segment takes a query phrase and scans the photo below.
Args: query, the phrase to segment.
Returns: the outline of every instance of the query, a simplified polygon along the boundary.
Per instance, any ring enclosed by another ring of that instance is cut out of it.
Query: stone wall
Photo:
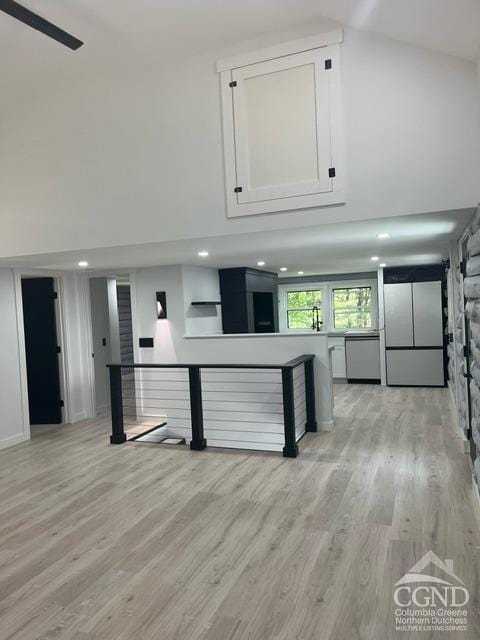
[[[480,488],[480,205],[476,214],[462,237],[462,241],[452,243],[450,249],[450,268],[448,276],[449,311],[448,320],[450,339],[448,347],[448,369],[449,385],[457,410],[458,423],[463,436],[468,439],[469,417],[472,430],[472,457],[474,461],[474,476]],[[470,377],[467,377],[467,361],[464,354],[464,347],[469,339],[470,355],[469,367]],[[469,406],[468,391],[470,391],[470,409]],[[468,246],[465,251],[465,238]]]
[[[479,456],[480,448],[480,211],[478,211],[472,223],[468,243],[468,258],[466,264],[466,276],[464,282],[464,294],[467,301],[465,308],[465,315],[469,322],[470,334],[470,369],[471,377],[469,381],[471,405],[471,417],[472,437],[476,446],[477,454],[474,464],[477,481],[480,485],[480,460]]]

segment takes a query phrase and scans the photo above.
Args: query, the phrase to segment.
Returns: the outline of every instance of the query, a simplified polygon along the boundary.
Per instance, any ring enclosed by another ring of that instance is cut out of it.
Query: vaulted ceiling
[[[158,66],[176,59],[228,47],[242,41],[261,37],[278,31],[311,26],[325,19],[381,34],[416,45],[473,60],[478,54],[480,42],[480,1],[474,0],[197,0],[21,0],[22,4],[85,41],[85,46],[74,53],[0,12],[0,73],[2,88],[0,100],[5,102],[17,96],[28,97],[29,91],[50,90],[71,85],[91,76],[119,72],[127,68],[137,69],[143,65]]]

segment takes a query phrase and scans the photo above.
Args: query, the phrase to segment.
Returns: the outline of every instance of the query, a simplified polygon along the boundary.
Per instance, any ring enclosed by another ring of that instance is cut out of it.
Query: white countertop
[[[202,334],[184,335],[184,339],[209,339],[213,338],[218,339],[245,338],[284,338],[301,337],[310,336],[308,337],[317,336],[328,337],[328,333],[322,332],[307,331],[305,332],[279,333],[247,333],[225,334]]]

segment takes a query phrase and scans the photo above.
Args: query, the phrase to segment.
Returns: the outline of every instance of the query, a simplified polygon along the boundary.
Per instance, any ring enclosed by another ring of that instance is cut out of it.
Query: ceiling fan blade
[[[13,0],[0,0],[0,10],[6,13],[16,19],[33,28],[73,50],[77,50],[84,43],[65,31],[19,4]]]

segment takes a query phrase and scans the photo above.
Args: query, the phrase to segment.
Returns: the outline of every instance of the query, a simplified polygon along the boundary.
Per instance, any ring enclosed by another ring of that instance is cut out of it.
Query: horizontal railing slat
[[[112,442],[119,443],[123,441],[123,424],[133,427],[150,429],[164,423],[167,434],[182,437],[196,449],[205,448],[207,438],[210,446],[278,451],[293,457],[297,455],[298,448],[295,443],[305,432],[308,414],[308,424],[314,427],[311,392],[306,402],[307,380],[311,391],[313,378],[313,355],[305,354],[285,363],[271,364],[194,364],[172,363],[162,364],[129,362],[108,365],[112,374],[112,395],[116,409],[114,430],[112,413]]]

